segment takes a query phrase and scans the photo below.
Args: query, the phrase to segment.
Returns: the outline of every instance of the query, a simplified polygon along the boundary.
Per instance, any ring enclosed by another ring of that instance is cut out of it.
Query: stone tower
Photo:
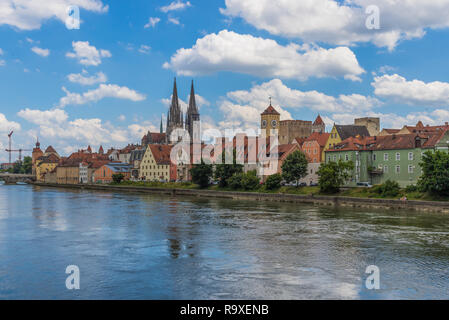
[[[271,98],[270,100],[270,104],[266,110],[262,113],[261,114],[261,130],[265,130],[267,138],[268,137],[274,134],[272,130],[277,130],[279,129],[280,121],[280,113],[276,111],[272,105],[271,104]]]
[[[370,136],[375,136],[379,135],[380,129],[380,118],[370,117],[367,117],[363,118],[359,118],[354,120],[354,125],[365,126],[368,130]]]
[[[43,151],[40,148],[40,143],[38,139],[37,140],[35,147],[32,152],[32,174],[35,175],[36,175],[36,160],[44,155]]]
[[[179,102],[177,90],[176,79],[175,77],[172,98],[170,108],[168,112],[167,117],[166,135],[167,143],[174,143],[177,141],[171,141],[171,134],[174,130],[178,128],[183,129],[183,114]]]
[[[197,108],[194,89],[193,80],[192,80],[190,96],[188,109],[187,112],[185,122],[185,128],[189,133],[191,141],[200,141],[201,136],[200,138],[199,132],[196,132],[197,136],[194,137],[194,122],[199,122],[200,120],[200,115]]]

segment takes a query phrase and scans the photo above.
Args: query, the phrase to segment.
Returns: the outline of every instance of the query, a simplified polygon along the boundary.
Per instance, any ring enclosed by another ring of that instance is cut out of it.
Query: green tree
[[[282,180],[282,176],[280,174],[276,173],[277,174],[270,175],[267,179],[265,183],[265,185],[266,189],[271,190],[278,189],[280,186]]]
[[[231,189],[236,190],[241,189],[243,186],[243,178],[244,174],[242,173],[235,173],[232,177],[228,178],[227,183],[227,184]]]
[[[113,174],[112,176],[112,180],[113,178],[114,183],[120,184],[124,178],[124,175],[121,173],[117,174]]]
[[[21,171],[25,174],[31,174],[32,172],[32,158],[28,156],[26,156],[23,161]]]
[[[282,169],[282,177],[287,183],[296,182],[299,186],[299,180],[307,175],[307,171],[308,163],[307,159],[304,153],[300,151],[295,151],[286,158],[281,167]]]
[[[351,177],[351,172],[354,167],[353,161],[344,162],[340,160],[338,162],[334,162],[322,163],[317,173],[319,177],[319,183],[320,191],[324,193],[337,193],[340,189],[341,186],[345,184],[347,180]]]
[[[199,185],[201,189],[202,188],[205,188],[209,186],[210,180],[213,175],[212,165],[208,164],[206,164],[202,161],[201,160],[201,164],[194,164],[190,170],[190,173],[192,177],[192,182]]]
[[[395,197],[399,196],[401,192],[400,186],[397,181],[388,180],[383,183],[384,184],[374,186],[370,191],[373,193],[377,193],[378,194],[382,197]]]
[[[239,164],[236,163],[236,152],[234,148],[233,153],[233,163],[231,164],[225,164],[225,153],[222,154],[222,164],[218,164],[216,165],[215,174],[215,179],[219,180],[219,185],[220,187],[224,187],[228,186],[228,180],[235,174],[242,173],[243,171],[243,165]]]
[[[243,189],[248,190],[254,190],[258,188],[260,184],[260,180],[258,176],[256,170],[251,170],[253,171],[249,171],[245,174],[243,174],[242,181],[242,185]]]
[[[430,151],[425,152],[422,160],[420,163],[422,170],[422,174],[418,181],[418,186],[421,192],[428,192],[435,195],[449,195],[449,155],[447,152],[439,151],[432,152]]]

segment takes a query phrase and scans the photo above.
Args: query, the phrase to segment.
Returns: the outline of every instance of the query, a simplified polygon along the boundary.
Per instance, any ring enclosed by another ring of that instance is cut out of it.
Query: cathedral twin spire
[[[167,115],[167,128],[166,126],[167,139],[169,140],[172,131],[178,128],[184,128],[184,120],[183,113],[180,106],[177,89],[176,79],[175,77],[174,82],[172,98],[170,108]],[[193,127],[194,121],[200,121],[200,115],[197,108],[194,90],[193,80],[192,80],[189,104],[186,115],[185,122],[185,129],[189,132],[191,139],[193,136]]]

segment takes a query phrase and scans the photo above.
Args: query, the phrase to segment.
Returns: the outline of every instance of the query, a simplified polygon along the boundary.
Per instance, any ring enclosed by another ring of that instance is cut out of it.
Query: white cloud
[[[69,81],[74,83],[78,83],[82,85],[91,85],[99,83],[105,83],[107,80],[107,76],[102,72],[98,72],[94,75],[90,76],[88,76],[88,72],[86,70],[82,70],[82,73],[74,74],[73,73],[68,75],[67,77]]]
[[[125,121],[126,120],[126,116],[122,114],[122,116],[121,114],[118,118],[119,121]]]
[[[28,121],[38,126],[35,134],[41,137],[45,137],[45,140],[41,139],[43,143],[52,144],[53,146],[62,148],[68,144],[73,145],[77,144],[86,145],[90,144],[96,146],[110,144],[125,144],[130,140],[126,129],[114,127],[108,123],[103,123],[101,119],[94,118],[92,119],[79,119],[69,120],[68,114],[63,110],[57,109],[41,111],[41,110],[24,109],[19,111],[18,115]]]
[[[18,112],[18,116],[34,124],[43,125],[48,126],[55,123],[61,123],[65,122],[68,118],[68,116],[64,110],[59,109],[47,110],[43,111],[35,109],[26,108]]]
[[[178,74],[189,76],[200,74],[209,74],[222,71],[238,72],[263,77],[275,77],[305,80],[311,77],[342,77],[353,80],[359,80],[359,76],[365,72],[360,66],[354,53],[348,47],[339,47],[330,49],[308,46],[302,46],[292,43],[286,46],[279,45],[276,41],[248,35],[242,35],[231,31],[223,30],[216,34],[211,34],[199,39],[193,47],[188,49],[181,48],[171,57],[170,62],[164,63],[164,68],[175,70]]]
[[[173,24],[177,25],[181,25],[180,24],[179,18],[171,17],[167,19],[169,20],[168,21]]]
[[[80,8],[89,11],[97,13],[104,13],[108,11],[108,6],[103,4],[101,0],[55,0],[37,1],[15,0],[0,0],[0,25],[9,25],[18,29],[25,30],[30,30],[39,29],[44,21],[55,18],[65,23],[67,16],[67,8],[71,5],[76,5]]]
[[[240,17],[250,24],[259,29],[265,30],[273,34],[293,38],[299,38],[307,42],[324,42],[339,45],[347,45],[359,42],[371,42],[380,47],[387,47],[392,51],[400,40],[420,38],[424,35],[426,29],[437,29],[449,27],[449,0],[430,1],[414,0],[403,1],[381,0],[352,0],[346,1],[324,0],[225,0],[226,8],[219,10],[228,17]],[[368,16],[365,12],[366,7],[374,4],[380,9],[380,30],[368,29],[365,24]]]
[[[45,57],[49,56],[50,52],[50,50],[49,49],[45,49],[37,47],[33,47],[31,50],[38,55],[43,56],[41,57]]]
[[[99,51],[96,47],[89,45],[89,41],[72,41],[72,45],[74,52],[70,52],[66,53],[66,57],[77,59],[79,63],[88,66],[96,66],[102,63],[102,58],[108,58],[112,56],[110,52],[107,50],[100,49]]]
[[[135,123],[128,126],[128,128],[130,135],[135,139],[139,139],[140,142],[140,140],[148,131],[153,132],[159,132],[159,127],[157,127],[150,122],[148,121],[144,121],[143,123],[139,124]]]
[[[135,102],[145,100],[146,96],[126,87],[121,87],[117,85],[113,84],[101,84],[97,89],[93,89],[83,93],[82,94],[69,92],[65,87],[62,88],[66,95],[66,96],[61,98],[58,107],[64,107],[67,105],[80,105],[85,104],[89,102],[96,102],[104,98],[114,98],[130,100]]]
[[[449,106],[449,83],[437,81],[426,83],[417,79],[409,81],[403,77],[397,74],[391,75],[376,76],[372,85],[375,89],[374,92],[377,96],[393,100],[402,103],[419,106]]]
[[[160,10],[165,13],[172,11],[181,10],[191,6],[191,4],[189,1],[183,2],[182,0],[178,0],[170,3],[169,5],[161,7]]]
[[[144,25],[144,28],[150,28],[154,27],[160,22],[160,18],[156,17],[150,17],[147,24]]]
[[[1,47],[0,49],[0,55],[3,55],[4,53]]]
[[[9,121],[3,113],[0,113],[0,132],[3,133],[8,133],[12,130],[20,130],[21,128],[20,124],[16,122],[12,121]]]
[[[141,45],[139,49],[138,50],[140,53],[147,54],[150,52],[151,48],[150,46],[146,45]]]
[[[0,66],[2,66],[6,65],[6,61],[2,59],[0,59]]]

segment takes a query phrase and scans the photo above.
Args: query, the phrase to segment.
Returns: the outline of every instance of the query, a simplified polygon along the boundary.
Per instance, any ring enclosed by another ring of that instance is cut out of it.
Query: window
[[[345,157],[345,161],[348,161],[349,159],[349,157],[346,153]]]
[[[386,173],[388,173],[388,166],[385,165],[383,168],[383,172]]]
[[[376,154],[373,154],[373,161],[376,161]]]
[[[384,153],[384,161],[388,161],[388,153]]]
[[[409,165],[408,168],[408,173],[413,173],[414,170],[412,169],[414,169],[412,165]]]
[[[395,171],[398,175],[400,172],[400,167],[401,166],[397,165],[395,167]]]
[[[333,161],[336,161],[336,156],[334,154],[333,159]]]
[[[328,156],[328,161],[331,161],[331,156]]]
[[[396,161],[400,161],[400,153],[396,153]]]
[[[414,159],[414,157],[413,152],[409,152],[408,155],[408,159],[409,161],[413,161]]]

